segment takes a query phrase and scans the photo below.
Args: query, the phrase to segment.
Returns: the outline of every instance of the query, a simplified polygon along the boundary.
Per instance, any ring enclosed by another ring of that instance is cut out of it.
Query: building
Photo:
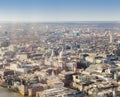
[[[37,83],[36,84],[32,84],[31,86],[28,90],[28,96],[31,96],[29,97],[33,96],[32,97],[35,96],[36,96],[36,92],[44,91],[44,90],[48,88],[49,87],[45,84]]]
[[[109,33],[109,43],[113,43],[114,42],[114,38],[113,38],[112,34]]]
[[[83,95],[76,90],[65,88],[66,87],[63,87],[59,88],[54,88],[45,90],[41,92],[37,92],[36,95],[36,97],[83,97]]]

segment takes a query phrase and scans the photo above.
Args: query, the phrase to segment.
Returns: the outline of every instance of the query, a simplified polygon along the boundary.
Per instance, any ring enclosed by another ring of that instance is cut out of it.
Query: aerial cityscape
[[[120,1],[114,0],[105,1],[105,0],[66,0],[13,0],[1,0],[0,3],[0,61],[0,97],[120,97],[120,12],[119,14],[120,7],[119,5]]]

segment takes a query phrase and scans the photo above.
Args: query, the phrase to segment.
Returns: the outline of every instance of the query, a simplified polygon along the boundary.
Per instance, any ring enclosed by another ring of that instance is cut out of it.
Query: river
[[[22,96],[18,93],[12,91],[5,88],[0,87],[0,97],[24,97]]]

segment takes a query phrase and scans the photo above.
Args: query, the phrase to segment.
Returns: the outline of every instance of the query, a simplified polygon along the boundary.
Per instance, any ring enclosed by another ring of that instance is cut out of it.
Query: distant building
[[[44,91],[44,90],[48,88],[46,84],[36,83],[38,84],[32,84],[30,88],[28,90],[28,95],[31,96],[36,96],[36,92]]]
[[[112,34],[109,33],[109,43],[113,43],[114,42],[114,38],[113,38]]]
[[[83,97],[83,95],[76,90],[70,89],[63,87],[59,88],[54,88],[45,90],[42,92],[38,92],[36,93],[36,97]]]

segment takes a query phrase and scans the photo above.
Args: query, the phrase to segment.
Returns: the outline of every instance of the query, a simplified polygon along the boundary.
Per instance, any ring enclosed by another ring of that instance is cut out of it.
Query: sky
[[[72,21],[120,21],[120,0],[0,0],[0,21],[6,21],[25,22],[51,22]]]

